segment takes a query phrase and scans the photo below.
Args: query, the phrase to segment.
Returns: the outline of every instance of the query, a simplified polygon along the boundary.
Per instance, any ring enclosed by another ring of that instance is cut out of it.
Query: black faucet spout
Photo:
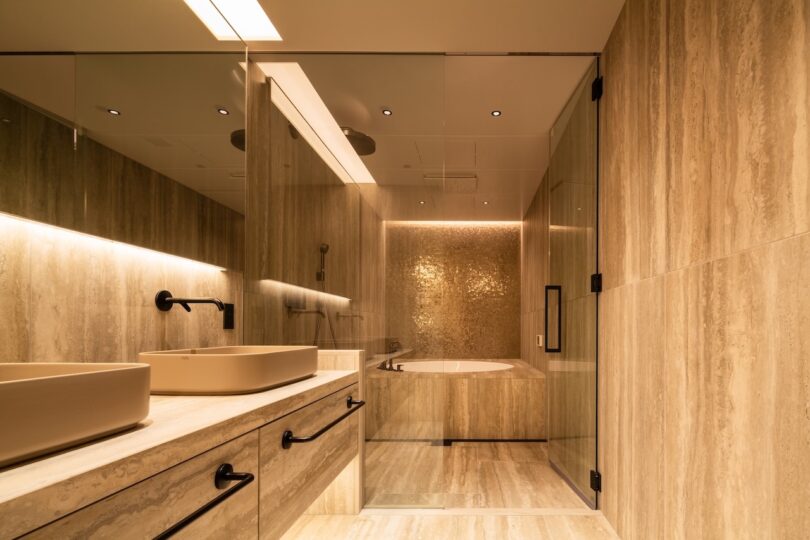
[[[165,290],[158,292],[155,298],[155,305],[162,311],[167,311],[171,309],[174,304],[178,304],[184,308],[188,313],[192,310],[189,304],[214,304],[220,312],[225,310],[225,304],[220,299],[211,297],[189,298],[185,298],[173,297],[171,292]]]

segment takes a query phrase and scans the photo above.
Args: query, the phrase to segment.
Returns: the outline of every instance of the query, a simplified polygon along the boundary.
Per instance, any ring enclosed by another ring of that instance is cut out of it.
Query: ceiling
[[[366,196],[371,199],[384,219],[407,220],[521,220],[548,166],[549,130],[594,58],[588,57],[505,56],[324,55],[254,55],[257,61],[298,61],[340,126],[352,127],[373,137],[378,145],[375,154],[362,157],[378,186],[360,186]],[[394,112],[390,117],[381,114],[384,107]],[[501,110],[501,117],[492,117],[490,111]]]
[[[252,49],[270,51],[455,52],[601,52],[623,4],[622,0],[265,0],[259,0],[285,41],[251,43]],[[239,50],[240,42],[217,42],[181,0],[0,0],[0,51],[186,51]]]

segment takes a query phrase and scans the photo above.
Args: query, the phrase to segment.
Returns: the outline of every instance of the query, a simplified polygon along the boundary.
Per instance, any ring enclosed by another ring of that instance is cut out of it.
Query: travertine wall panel
[[[802,464],[810,451],[810,421],[805,413],[810,399],[809,343],[806,330],[810,317],[808,206],[808,111],[810,80],[810,5],[804,0],[726,2],[686,0],[628,0],[602,57],[606,91],[602,101],[601,261],[607,288],[600,301],[600,466],[603,477],[602,510],[622,538],[804,538],[810,524],[805,502],[810,498],[810,477]]]

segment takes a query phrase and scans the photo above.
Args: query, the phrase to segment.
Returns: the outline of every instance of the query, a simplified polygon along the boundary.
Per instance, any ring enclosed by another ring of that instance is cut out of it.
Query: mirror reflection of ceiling
[[[249,43],[253,49],[268,51],[463,52],[594,52],[602,49],[623,4],[622,0],[259,0],[283,38],[282,42]],[[240,49],[240,43],[217,41],[181,0],[0,0],[0,50],[5,51],[219,51]]]
[[[252,61],[297,61],[338,123],[370,135],[376,142],[376,153],[362,157],[377,184],[358,186],[385,220],[521,220],[548,166],[549,132],[567,100],[593,61],[593,57],[543,56],[341,55],[255,54]],[[493,110],[502,111],[499,117],[491,116]],[[389,117],[382,113],[383,108],[393,112]]]
[[[378,185],[360,187],[384,220],[521,220],[548,165],[549,130],[593,58],[585,56],[504,56],[256,54],[252,61],[297,61],[338,123],[370,135],[376,141],[376,152],[362,158]],[[229,134],[244,124],[244,72],[239,66],[243,54],[142,55],[101,55],[0,57],[0,88],[60,117],[82,126],[88,136],[240,212],[244,211],[244,155],[230,144]],[[124,114],[112,118],[105,108],[116,107]],[[224,105],[231,114],[222,117],[215,110]],[[491,110],[501,110],[501,117],[491,117]],[[384,107],[394,112],[390,117],[381,113]]]
[[[0,56],[0,89],[68,123],[80,127],[80,133],[239,212],[244,213],[245,173],[245,154],[231,144],[230,133],[244,128],[245,116],[244,69],[240,66],[245,54],[210,54],[103,54],[48,56]],[[107,109],[120,111],[120,116],[112,116]],[[219,107],[226,110],[227,116],[218,112]]]

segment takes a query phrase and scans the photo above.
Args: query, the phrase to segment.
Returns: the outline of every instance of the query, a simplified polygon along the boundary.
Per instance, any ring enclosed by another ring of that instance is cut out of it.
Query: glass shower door
[[[597,76],[597,65],[594,61],[553,127],[551,138],[549,174],[550,182],[550,283],[546,290],[547,347],[548,359],[549,458],[552,465],[592,507],[596,507],[596,493],[591,487],[591,471],[596,469],[596,381],[597,297],[591,290],[591,275],[597,273],[597,102],[592,99],[592,84]]]

